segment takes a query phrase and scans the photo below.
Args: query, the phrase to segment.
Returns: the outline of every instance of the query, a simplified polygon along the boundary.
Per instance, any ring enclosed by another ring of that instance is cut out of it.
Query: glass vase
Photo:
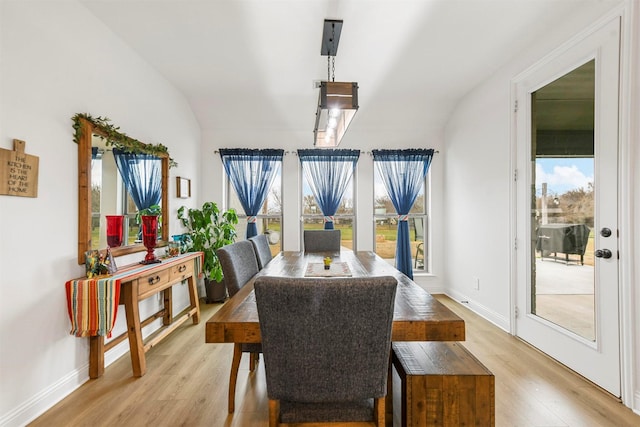
[[[146,264],[158,263],[161,262],[156,256],[154,250],[157,244],[158,222],[158,216],[152,215],[141,215],[142,225],[142,231],[143,243],[147,251],[145,258],[141,263]]]
[[[123,231],[123,227],[124,215],[106,215],[106,225],[107,245],[112,248],[122,246]]]

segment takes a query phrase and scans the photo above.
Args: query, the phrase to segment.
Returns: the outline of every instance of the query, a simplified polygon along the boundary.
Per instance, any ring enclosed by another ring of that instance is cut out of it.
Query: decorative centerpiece
[[[153,205],[148,208],[142,209],[137,213],[141,220],[143,244],[147,250],[147,253],[144,260],[139,263],[143,264],[161,263],[161,260],[157,258],[154,251],[157,244],[158,224],[161,212],[161,207],[158,205]]]
[[[91,250],[86,252],[85,257],[86,277],[89,279],[93,279],[108,276],[117,273],[117,266],[108,246],[104,253],[99,250]]]
[[[173,257],[177,256],[181,253],[180,250],[180,243],[176,241],[170,241],[167,246],[166,251],[166,257]]]
[[[124,215],[106,215],[106,227],[107,243],[110,248],[118,247],[122,245],[123,231],[123,227]]]
[[[325,257],[323,260],[324,264],[324,268],[325,270],[329,270],[331,265],[332,260],[331,257]]]

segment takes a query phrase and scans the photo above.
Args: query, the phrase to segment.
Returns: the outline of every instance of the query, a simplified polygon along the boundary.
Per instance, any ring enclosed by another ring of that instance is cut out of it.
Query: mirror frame
[[[109,135],[98,126],[83,117],[77,117],[76,140],[78,147],[78,264],[85,264],[85,254],[92,247],[91,218],[92,213],[91,204],[91,185],[92,135],[97,134],[108,139]],[[162,211],[161,238],[156,247],[166,246],[169,236],[169,220],[168,216],[169,208],[169,174],[170,158],[168,153],[153,153],[162,160]],[[138,244],[111,248],[113,256],[120,256],[147,250],[142,243]],[[119,134],[121,140],[128,138],[123,134]]]

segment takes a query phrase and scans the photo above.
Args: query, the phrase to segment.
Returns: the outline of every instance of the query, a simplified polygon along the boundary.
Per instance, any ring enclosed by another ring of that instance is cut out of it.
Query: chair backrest
[[[391,331],[397,282],[394,277],[324,278],[289,278],[262,276],[256,279],[254,286],[259,317],[269,399],[275,399],[296,402],[328,402],[351,401],[385,396],[391,341]]]
[[[418,241],[424,241],[424,234],[423,219],[421,218],[414,218],[415,234],[415,240]]]
[[[230,298],[234,295],[259,271],[255,251],[252,243],[248,240],[244,240],[219,248],[216,252],[222,267],[224,279]]]
[[[303,238],[304,244],[304,252],[339,252],[341,244],[341,230],[304,230]]]
[[[271,251],[269,245],[268,238],[266,234],[260,234],[247,239],[253,244],[256,255],[258,266],[260,270],[267,264],[272,260],[272,256]]]

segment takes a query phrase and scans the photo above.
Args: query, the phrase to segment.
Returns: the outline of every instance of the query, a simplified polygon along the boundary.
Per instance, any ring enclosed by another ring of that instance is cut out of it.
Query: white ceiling
[[[558,25],[579,3],[594,3],[598,0],[197,0],[80,0],[89,10],[184,94],[204,131],[241,128],[256,132],[273,131],[312,131],[318,94],[312,81],[327,79],[327,58],[319,55],[324,18],[344,20],[335,66],[335,81],[358,81],[360,109],[351,126],[366,131],[405,131],[426,132],[441,129],[460,98],[554,25]]]

